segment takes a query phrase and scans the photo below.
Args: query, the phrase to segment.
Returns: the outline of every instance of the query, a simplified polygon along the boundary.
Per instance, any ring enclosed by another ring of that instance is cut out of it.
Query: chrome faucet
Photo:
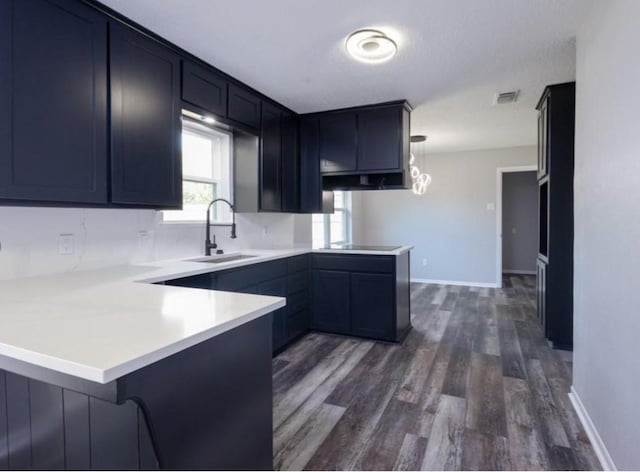
[[[210,231],[211,226],[210,217],[211,209],[213,205],[217,202],[222,201],[229,205],[232,213],[232,224],[220,224],[216,226],[231,226],[231,239],[237,238],[236,233],[235,210],[233,204],[229,201],[225,199],[221,198],[217,198],[210,202],[207,208],[206,221],[205,255],[210,257],[211,253],[211,249],[217,249],[217,245],[215,241],[215,234],[214,237],[213,242],[211,242]],[[216,253],[218,254],[222,254],[223,250],[217,250]]]

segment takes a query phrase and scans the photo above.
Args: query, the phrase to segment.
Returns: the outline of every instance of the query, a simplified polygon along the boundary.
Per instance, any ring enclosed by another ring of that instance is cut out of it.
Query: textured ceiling
[[[575,80],[575,33],[590,2],[580,0],[386,0],[102,0],[108,5],[235,77],[301,113],[406,98],[415,108],[412,118],[412,134],[428,134],[427,150],[437,152],[503,147],[535,144],[536,134],[535,104],[546,84]],[[351,31],[363,27],[375,27],[393,35],[399,46],[399,52],[391,62],[374,65],[359,63],[346,56],[342,43]],[[494,92],[520,89],[520,98],[516,104],[492,106]]]

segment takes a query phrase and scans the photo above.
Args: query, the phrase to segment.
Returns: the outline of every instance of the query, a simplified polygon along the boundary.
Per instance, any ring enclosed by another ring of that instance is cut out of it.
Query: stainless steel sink
[[[252,255],[235,254],[231,255],[220,255],[201,257],[197,258],[187,259],[187,261],[192,262],[200,262],[216,264],[219,263],[224,263],[239,260],[247,259],[256,257],[258,256]]]

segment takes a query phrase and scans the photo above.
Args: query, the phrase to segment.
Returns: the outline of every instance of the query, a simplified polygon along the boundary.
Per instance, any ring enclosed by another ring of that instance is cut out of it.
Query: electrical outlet
[[[428,260],[427,262],[427,258],[423,258],[422,263],[423,266],[427,266]]]
[[[70,255],[74,253],[74,238],[73,234],[60,234],[58,244],[58,253],[61,255]]]

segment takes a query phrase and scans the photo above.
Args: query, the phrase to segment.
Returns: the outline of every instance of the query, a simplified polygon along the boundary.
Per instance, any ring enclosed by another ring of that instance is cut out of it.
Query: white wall
[[[36,275],[97,268],[114,265],[199,255],[203,253],[204,225],[162,224],[160,212],[147,210],[78,209],[5,207],[0,207],[0,280]],[[310,244],[310,238],[299,228],[305,225],[299,221],[307,215],[265,213],[261,214],[237,214],[237,240],[229,239],[230,230],[226,227],[213,228],[212,233],[217,235],[219,247],[227,251],[236,249],[259,248],[267,249],[292,247],[296,244]],[[59,234],[74,234],[75,250],[73,255],[58,255]]]
[[[574,344],[574,387],[617,467],[621,469],[640,469],[640,399],[640,279],[638,272],[640,265],[640,143],[638,138],[640,101],[640,55],[637,50],[640,43],[640,2],[633,0],[610,0],[596,3],[587,21],[580,30],[577,41],[576,150],[575,177]]]
[[[536,165],[536,148],[531,146],[521,147],[427,155],[418,165],[422,170],[431,174],[433,181],[425,195],[417,196],[410,191],[376,191],[354,192],[354,242],[368,244],[415,245],[411,258],[412,278],[484,284],[488,285],[495,284],[497,271],[496,214],[495,209],[497,189],[496,173],[498,167]],[[535,127],[535,113],[530,126]],[[487,209],[488,204],[493,205],[493,209]],[[428,265],[422,265],[425,258]]]

